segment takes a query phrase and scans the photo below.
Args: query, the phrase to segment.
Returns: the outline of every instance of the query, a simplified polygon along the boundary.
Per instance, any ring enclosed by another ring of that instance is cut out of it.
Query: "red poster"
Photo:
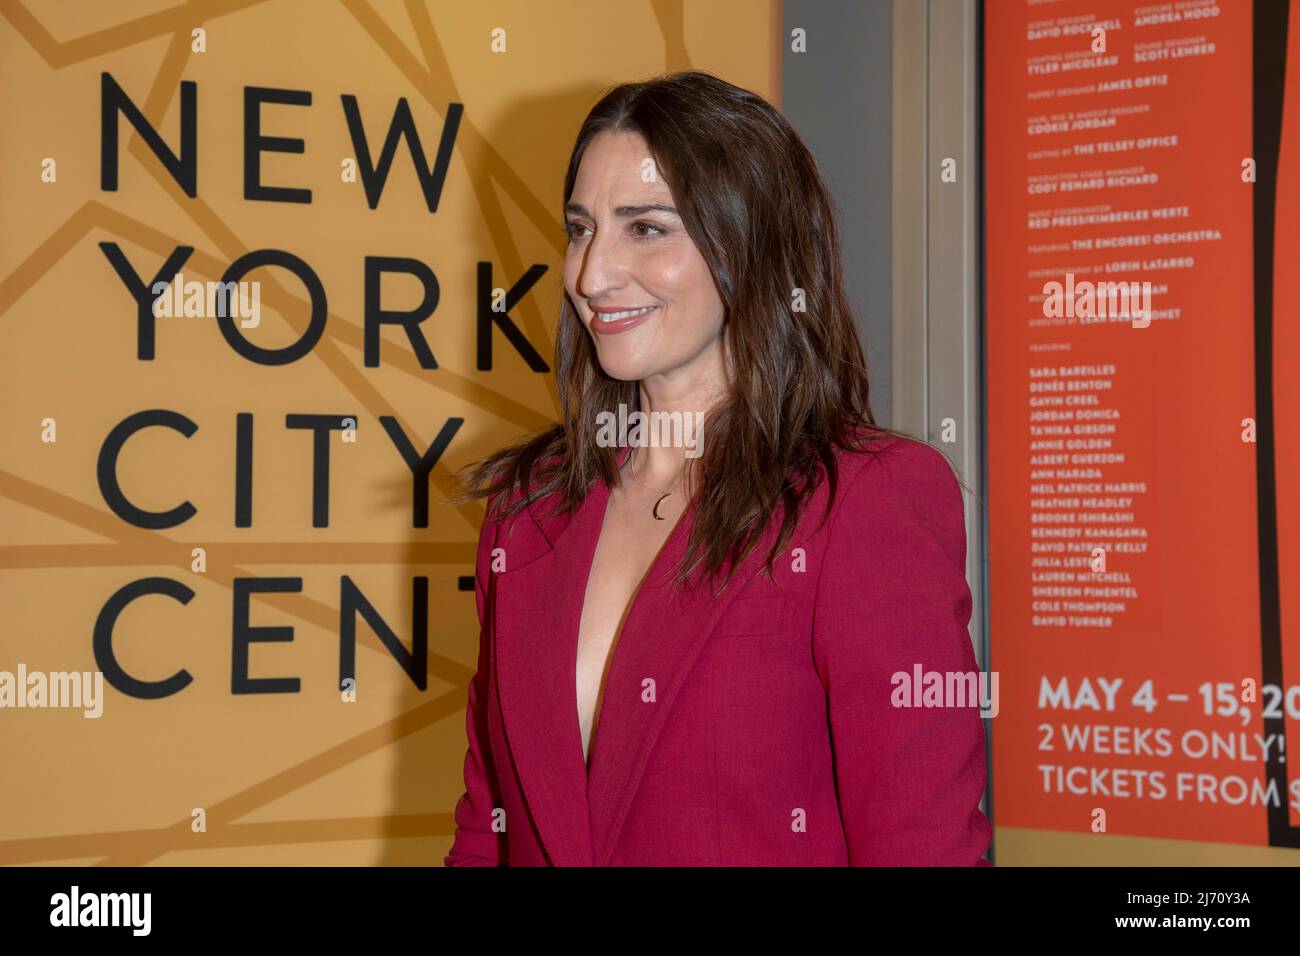
[[[992,1],[985,4],[985,167],[991,669],[1000,674],[1001,709],[992,726],[997,825],[1255,845],[1300,846],[1300,780],[1283,747],[1300,750],[1300,517],[1294,491],[1300,487],[1300,297],[1292,286],[1300,261],[1300,49],[1297,11],[1256,31],[1248,2]]]

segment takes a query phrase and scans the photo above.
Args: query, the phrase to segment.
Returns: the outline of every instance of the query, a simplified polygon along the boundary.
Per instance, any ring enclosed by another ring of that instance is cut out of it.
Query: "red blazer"
[[[476,599],[482,628],[478,669],[468,691],[465,790],[455,809],[456,832],[446,865],[794,865],[984,865],[992,827],[978,807],[986,783],[985,738],[978,708],[904,708],[891,706],[893,673],[977,671],[967,628],[972,606],[966,575],[962,493],[944,457],[926,444],[890,438],[878,455],[842,452],[835,510],[819,530],[828,490],[823,480],[769,580],[759,570],[778,529],[774,522],[719,598],[700,588],[678,601],[666,585],[685,551],[692,511],[685,512],[648,573],[615,646],[593,741],[590,779],[584,764],[576,702],[576,653],[582,601],[610,489],[600,480],[570,517],[544,516],[538,503],[507,524],[485,523],[478,546]],[[505,570],[492,571],[494,548],[504,549]]]

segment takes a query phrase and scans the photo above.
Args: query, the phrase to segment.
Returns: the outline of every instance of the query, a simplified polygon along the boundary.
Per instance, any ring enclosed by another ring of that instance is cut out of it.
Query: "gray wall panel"
[[[848,295],[854,307],[872,381],[872,409],[881,425],[892,424],[891,251],[891,178],[892,0],[785,0],[783,13],[782,106],[784,114],[812,150],[830,189],[839,214]],[[807,32],[807,52],[791,53],[790,33],[798,26]]]

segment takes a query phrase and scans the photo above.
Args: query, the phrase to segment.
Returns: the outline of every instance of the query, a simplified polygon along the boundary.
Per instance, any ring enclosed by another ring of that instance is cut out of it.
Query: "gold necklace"
[[[635,471],[635,448],[629,457],[630,472],[635,482],[642,487],[655,493],[660,496],[652,507],[652,515],[655,520],[667,520],[658,513],[659,506],[676,488],[684,476],[685,464],[682,470],[682,475],[668,491],[652,488],[638,478]]]

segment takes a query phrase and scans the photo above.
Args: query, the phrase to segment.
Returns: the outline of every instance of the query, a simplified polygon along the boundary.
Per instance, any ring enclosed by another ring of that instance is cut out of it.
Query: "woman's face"
[[[721,372],[721,336],[724,308],[710,271],[675,210],[674,196],[654,166],[648,146],[640,134],[601,132],[590,141],[581,160],[566,214],[569,237],[564,266],[565,289],[579,317],[594,340],[602,369],[614,379],[648,384],[673,383],[675,391],[714,387]]]

